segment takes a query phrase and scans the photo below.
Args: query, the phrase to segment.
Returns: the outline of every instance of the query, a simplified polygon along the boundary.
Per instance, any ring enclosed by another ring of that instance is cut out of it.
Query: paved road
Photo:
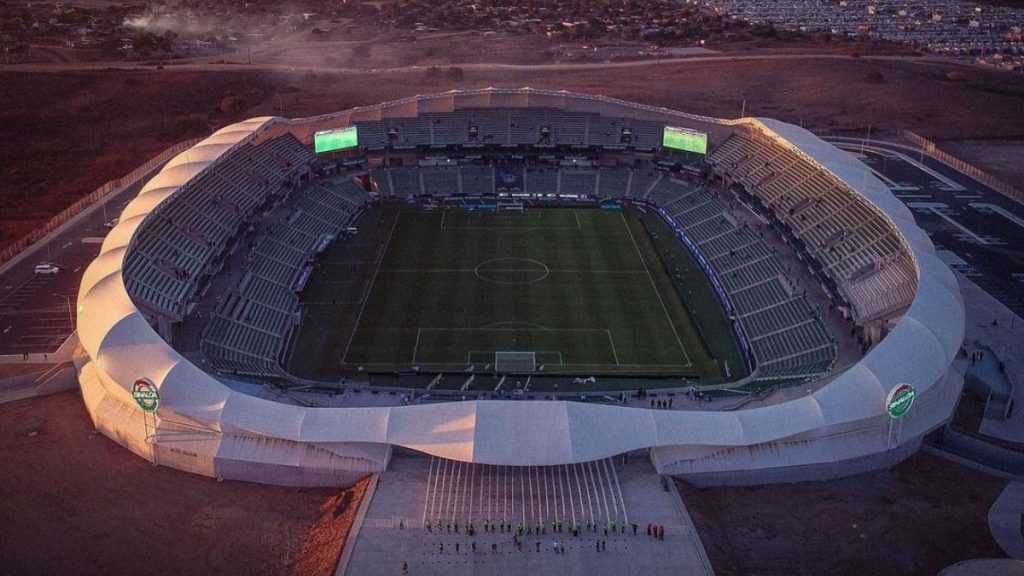
[[[479,70],[484,71],[580,71],[682,64],[717,63],[735,61],[786,61],[809,60],[820,61],[851,60],[850,56],[835,54],[765,54],[755,55],[745,54],[667,58],[654,60],[539,64],[479,63],[449,63],[450,66],[457,66],[467,71]],[[219,55],[216,62],[201,60],[179,60],[167,65],[168,69],[194,71],[256,70],[283,71],[309,71],[327,73],[364,74],[424,73],[430,66],[414,65],[379,68],[359,68],[328,66],[318,63],[324,60],[319,56],[310,56],[308,64],[294,63],[257,62],[246,65],[244,55],[239,56],[239,61],[228,61],[224,55]],[[130,70],[134,69],[153,70],[153,62],[120,62],[98,61],[91,62],[31,63],[0,66],[0,72],[61,72],[91,70]],[[937,57],[895,56],[860,56],[858,60],[885,61],[897,61],[928,66],[948,67],[952,65],[965,65],[961,62]]]
[[[84,268],[98,255],[103,238],[109,230],[104,223],[118,215],[125,204],[141,188],[138,184],[110,196],[92,211],[84,212],[73,220],[73,224],[50,240],[32,247],[27,257],[0,273],[0,356],[30,353],[53,353],[72,333],[77,310],[75,303]],[[57,274],[45,275],[34,273],[35,264],[49,261],[61,268]]]

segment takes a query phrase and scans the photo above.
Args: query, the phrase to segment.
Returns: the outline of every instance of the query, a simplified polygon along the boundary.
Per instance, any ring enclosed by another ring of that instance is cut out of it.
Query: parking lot
[[[1024,315],[1024,206],[928,157],[922,158],[904,150],[874,141],[866,148],[848,141],[835,143],[856,154],[892,188],[894,195],[910,208],[918,224],[929,234],[937,249],[952,252],[958,258],[951,258],[953,268],[1019,315]]]
[[[23,258],[5,266],[0,274],[0,356],[17,356],[25,354],[53,354],[74,331],[78,290],[85,268],[99,253],[102,242],[110,229],[105,223],[119,214],[128,201],[140,188],[136,185],[111,195],[102,203],[79,215],[50,239],[31,247]],[[34,268],[41,263],[51,263],[59,269],[56,273],[47,274],[37,273]]]

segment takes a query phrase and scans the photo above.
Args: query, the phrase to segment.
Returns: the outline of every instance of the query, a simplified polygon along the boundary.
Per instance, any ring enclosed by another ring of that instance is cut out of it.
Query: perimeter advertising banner
[[[669,149],[678,150],[700,154],[707,154],[707,134],[693,130],[677,127],[665,126],[663,134],[663,147]]]
[[[354,148],[358,146],[357,126],[352,126],[347,128],[315,132],[314,137],[314,149],[316,153],[325,153]]]

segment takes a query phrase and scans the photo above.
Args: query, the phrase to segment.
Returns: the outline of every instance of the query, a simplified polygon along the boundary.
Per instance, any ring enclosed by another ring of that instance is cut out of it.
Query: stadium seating
[[[559,171],[558,193],[565,195],[580,196],[584,195],[588,196],[592,196],[596,193],[597,175],[595,171],[587,169],[563,169]]]
[[[173,198],[149,215],[134,239],[125,260],[125,283],[129,293],[138,304],[173,318],[181,318],[207,275],[217,267],[219,258],[228,248],[241,229],[292,175],[307,168],[314,160],[313,153],[289,134],[257,145],[244,145],[221,158],[215,166],[209,168],[174,193]]]
[[[830,368],[835,356],[835,345],[822,323],[803,296],[793,293],[783,267],[774,253],[748,228],[741,226],[729,213],[729,207],[718,197],[706,191],[702,185],[664,176],[652,185],[647,199],[660,205],[671,219],[695,244],[713,268],[733,306],[735,315],[750,346],[758,367],[757,377],[763,380],[805,378],[821,374]]]
[[[463,194],[470,195],[494,194],[494,171],[491,166],[469,165],[464,165],[459,168],[461,181],[461,190]]]
[[[766,208],[793,237],[801,241],[808,257],[820,263],[823,273],[835,282],[842,297],[852,306],[855,319],[861,324],[905,309],[913,299],[916,274],[896,233],[888,227],[882,214],[846,186],[795,152],[761,138],[733,135],[707,157],[707,162],[758,197]]]
[[[389,147],[398,148],[463,145],[518,146],[555,146],[653,149],[660,145],[664,124],[656,122],[626,118],[608,118],[595,113],[569,112],[553,109],[531,108],[527,109],[466,109],[443,113],[427,113],[414,117],[391,118],[380,120],[357,121],[359,145],[369,150],[379,150]],[[475,141],[470,138],[470,126],[478,128]],[[540,133],[545,126],[549,131],[549,138],[545,141]],[[388,139],[391,131],[397,134],[397,139]],[[629,141],[623,142],[624,130],[629,136]]]
[[[525,172],[524,191],[531,194],[553,194],[557,192],[559,171],[555,168],[533,167],[528,167]]]
[[[423,167],[420,169],[421,181],[421,186],[423,193],[429,196],[440,196],[453,195],[461,192],[460,177],[460,172],[458,166],[438,166],[436,167]]]
[[[618,168],[612,168],[608,169],[603,169],[598,172],[598,188],[597,192],[598,196],[603,198],[620,199],[625,197],[629,190],[631,171]]]
[[[293,205],[282,210],[292,210],[289,216],[281,220],[259,239],[250,256],[250,261],[239,284],[223,298],[203,333],[202,350],[209,363],[218,370],[255,375],[273,375],[279,373],[278,363],[299,309],[299,299],[292,289],[292,282],[325,235],[335,235],[351,221],[368,198],[365,192],[351,181],[341,182],[328,181],[313,184],[299,193]]]

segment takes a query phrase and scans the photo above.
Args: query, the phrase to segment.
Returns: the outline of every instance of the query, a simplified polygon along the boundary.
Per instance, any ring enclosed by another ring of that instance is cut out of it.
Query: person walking
[[[402,567],[402,574],[404,575],[408,574],[408,566],[407,562],[403,562]]]

